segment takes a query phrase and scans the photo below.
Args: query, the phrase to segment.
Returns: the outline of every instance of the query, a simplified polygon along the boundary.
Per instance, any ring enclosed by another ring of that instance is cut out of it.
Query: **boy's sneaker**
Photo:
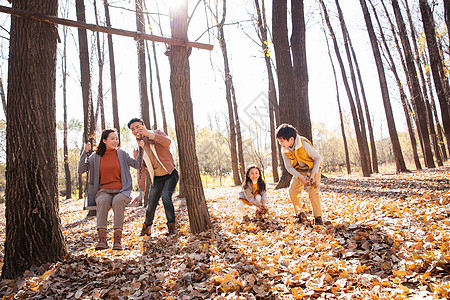
[[[298,213],[295,217],[297,218],[296,222],[300,224],[306,223],[307,221],[307,217],[305,213],[303,212]]]
[[[323,226],[324,224],[321,216],[317,217],[315,217],[314,220],[314,225],[318,225]]]

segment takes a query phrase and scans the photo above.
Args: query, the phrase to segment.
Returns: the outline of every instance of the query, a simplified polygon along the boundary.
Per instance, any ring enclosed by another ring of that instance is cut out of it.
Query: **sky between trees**
[[[230,65],[240,112],[240,117],[244,127],[255,121],[259,126],[265,126],[267,115],[265,101],[267,93],[267,78],[263,55],[258,44],[251,40],[257,40],[254,24],[255,8],[252,0],[228,1],[225,34],[228,46]],[[193,14],[188,33],[190,40],[215,45],[213,51],[194,49],[190,57],[192,94],[195,124],[200,127],[208,126],[208,118],[214,119],[218,116],[222,121],[224,132],[226,121],[226,106],[222,55],[215,36],[214,20],[206,16],[204,4],[200,3]],[[328,128],[335,128],[339,123],[334,82],[324,37],[318,1],[305,0],[306,39],[311,119],[313,123],[324,122]],[[387,129],[376,70],[360,6],[358,0],[344,0],[341,4],[360,64],[361,72],[364,80],[376,138],[377,140],[387,136]],[[120,122],[123,126],[130,118],[140,115],[138,78],[135,40],[127,37],[114,36]],[[68,41],[68,118],[83,119],[76,29],[70,27]],[[134,1],[117,0],[110,2],[111,21],[113,27],[128,30],[137,30],[134,12]],[[151,14],[153,30],[156,35],[170,36],[169,7],[166,1],[147,0],[147,7]],[[169,126],[174,127],[169,81],[170,70],[168,60],[165,54],[166,44],[156,43],[159,67]],[[7,83],[8,34],[4,31],[9,28],[9,15],[1,14],[0,21],[2,27],[0,51],[2,55],[0,69],[3,82]],[[88,31],[88,37],[91,49],[92,94],[95,103],[97,94],[98,74],[95,34]],[[109,76],[109,69],[105,64],[104,73],[105,113],[107,122],[112,127],[111,94]],[[57,71],[57,120],[62,120],[62,95],[61,52],[59,48]],[[75,1],[60,0],[59,16],[75,20]],[[391,88],[391,99],[395,115],[402,115],[402,110],[396,89]],[[87,0],[86,5],[87,23],[95,23],[93,0]],[[333,21],[337,25],[337,15],[333,1],[326,1]],[[395,119],[398,132],[406,131],[404,116]],[[104,23],[103,1],[97,0],[100,23]],[[442,7],[437,6],[436,23],[443,24]],[[271,1],[265,1],[270,29],[271,27]],[[417,3],[411,3],[413,18],[419,21]],[[162,118],[157,104],[158,127],[162,127]],[[345,113],[349,114],[348,102],[342,100]],[[190,1],[189,6],[191,13],[195,6],[196,1]],[[158,96],[155,79],[153,85],[156,101]],[[340,88],[341,97],[346,97],[342,84]],[[6,0],[0,0],[1,5],[10,5]],[[62,26],[58,27],[62,37]],[[2,110],[0,118],[4,119],[4,114]],[[101,35],[101,39],[106,39],[106,35]],[[108,63],[106,54],[104,63]],[[421,27],[417,21],[419,32]],[[107,52],[106,40],[104,46]],[[62,42],[57,47],[62,48]]]

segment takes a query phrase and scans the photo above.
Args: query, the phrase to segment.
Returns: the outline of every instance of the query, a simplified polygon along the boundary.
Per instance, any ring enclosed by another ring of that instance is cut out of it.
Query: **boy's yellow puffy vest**
[[[286,149],[288,151],[285,151],[286,156],[290,159],[292,166],[298,171],[308,171],[306,170],[300,170],[298,160],[301,161],[307,165],[309,169],[313,168],[314,162],[314,160],[307,154],[303,144],[305,141],[307,142],[313,147],[312,143],[306,138],[301,136],[297,135],[297,138],[300,138],[301,146],[302,147],[297,148],[297,145],[293,145],[295,146],[295,155],[290,151]]]

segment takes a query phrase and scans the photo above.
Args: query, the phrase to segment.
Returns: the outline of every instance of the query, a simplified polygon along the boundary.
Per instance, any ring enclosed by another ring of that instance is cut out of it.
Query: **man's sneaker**
[[[305,213],[303,212],[298,213],[295,217],[297,218],[296,222],[300,224],[306,223],[307,221],[307,217]]]
[[[314,220],[314,225],[318,225],[323,226],[324,224],[321,216],[317,217],[315,217]]]

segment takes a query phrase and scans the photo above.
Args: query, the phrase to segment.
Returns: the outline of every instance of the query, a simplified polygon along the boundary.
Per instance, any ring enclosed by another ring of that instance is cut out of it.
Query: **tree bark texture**
[[[12,17],[11,22],[8,76],[8,96],[9,102],[7,107],[8,125],[6,131],[7,146],[6,195],[6,234],[4,263],[2,271],[2,278],[16,278],[32,266],[37,266],[61,260],[66,253],[65,245],[60,224],[58,200],[55,87],[56,79],[56,46],[58,34],[55,26],[38,22],[28,19]],[[15,8],[26,9],[52,15],[57,15],[58,4],[56,0],[45,1],[33,0],[17,0],[12,3]]]
[[[189,217],[190,227],[192,233],[198,233],[206,230],[212,227],[204,193],[200,173],[196,151],[195,138],[195,132],[193,116],[193,107],[190,89],[190,75],[189,56],[191,51],[187,47],[179,46],[171,46],[169,56],[169,61],[171,70],[170,79],[170,83],[173,102],[176,134],[179,148],[180,168],[182,174],[185,178],[185,182],[187,187],[185,195]],[[187,0],[172,12],[172,20],[171,25],[173,38],[187,40],[188,17],[187,12]]]
[[[383,64],[380,51],[378,47],[378,43],[372,23],[368,8],[365,0],[360,0],[361,6],[366,24],[366,26],[371,44],[373,53],[377,68],[380,86],[385,112],[386,117],[388,125],[389,134],[394,154],[396,165],[396,172],[403,172],[408,171],[404,160],[395,124],[394,118],[390,101],[388,88]]]
[[[399,32],[400,39],[402,43],[404,53],[412,91],[412,101],[414,106],[415,114],[417,115],[419,128],[418,129],[421,134],[421,138],[423,142],[423,154],[426,167],[431,168],[435,168],[431,146],[429,132],[427,127],[426,114],[422,113],[426,111],[426,109],[421,92],[419,83],[417,77],[417,72],[414,63],[414,58],[412,54],[411,47],[408,38],[405,24],[397,0],[391,0],[391,2],[394,12]]]
[[[297,108],[298,126],[297,128],[301,135],[306,137],[311,141],[313,141],[311,125],[308,91],[308,72],[307,67],[306,46],[305,42],[306,38],[306,30],[305,25],[303,0],[291,0],[291,14],[292,24],[291,45],[293,64],[294,75],[297,99]]]

